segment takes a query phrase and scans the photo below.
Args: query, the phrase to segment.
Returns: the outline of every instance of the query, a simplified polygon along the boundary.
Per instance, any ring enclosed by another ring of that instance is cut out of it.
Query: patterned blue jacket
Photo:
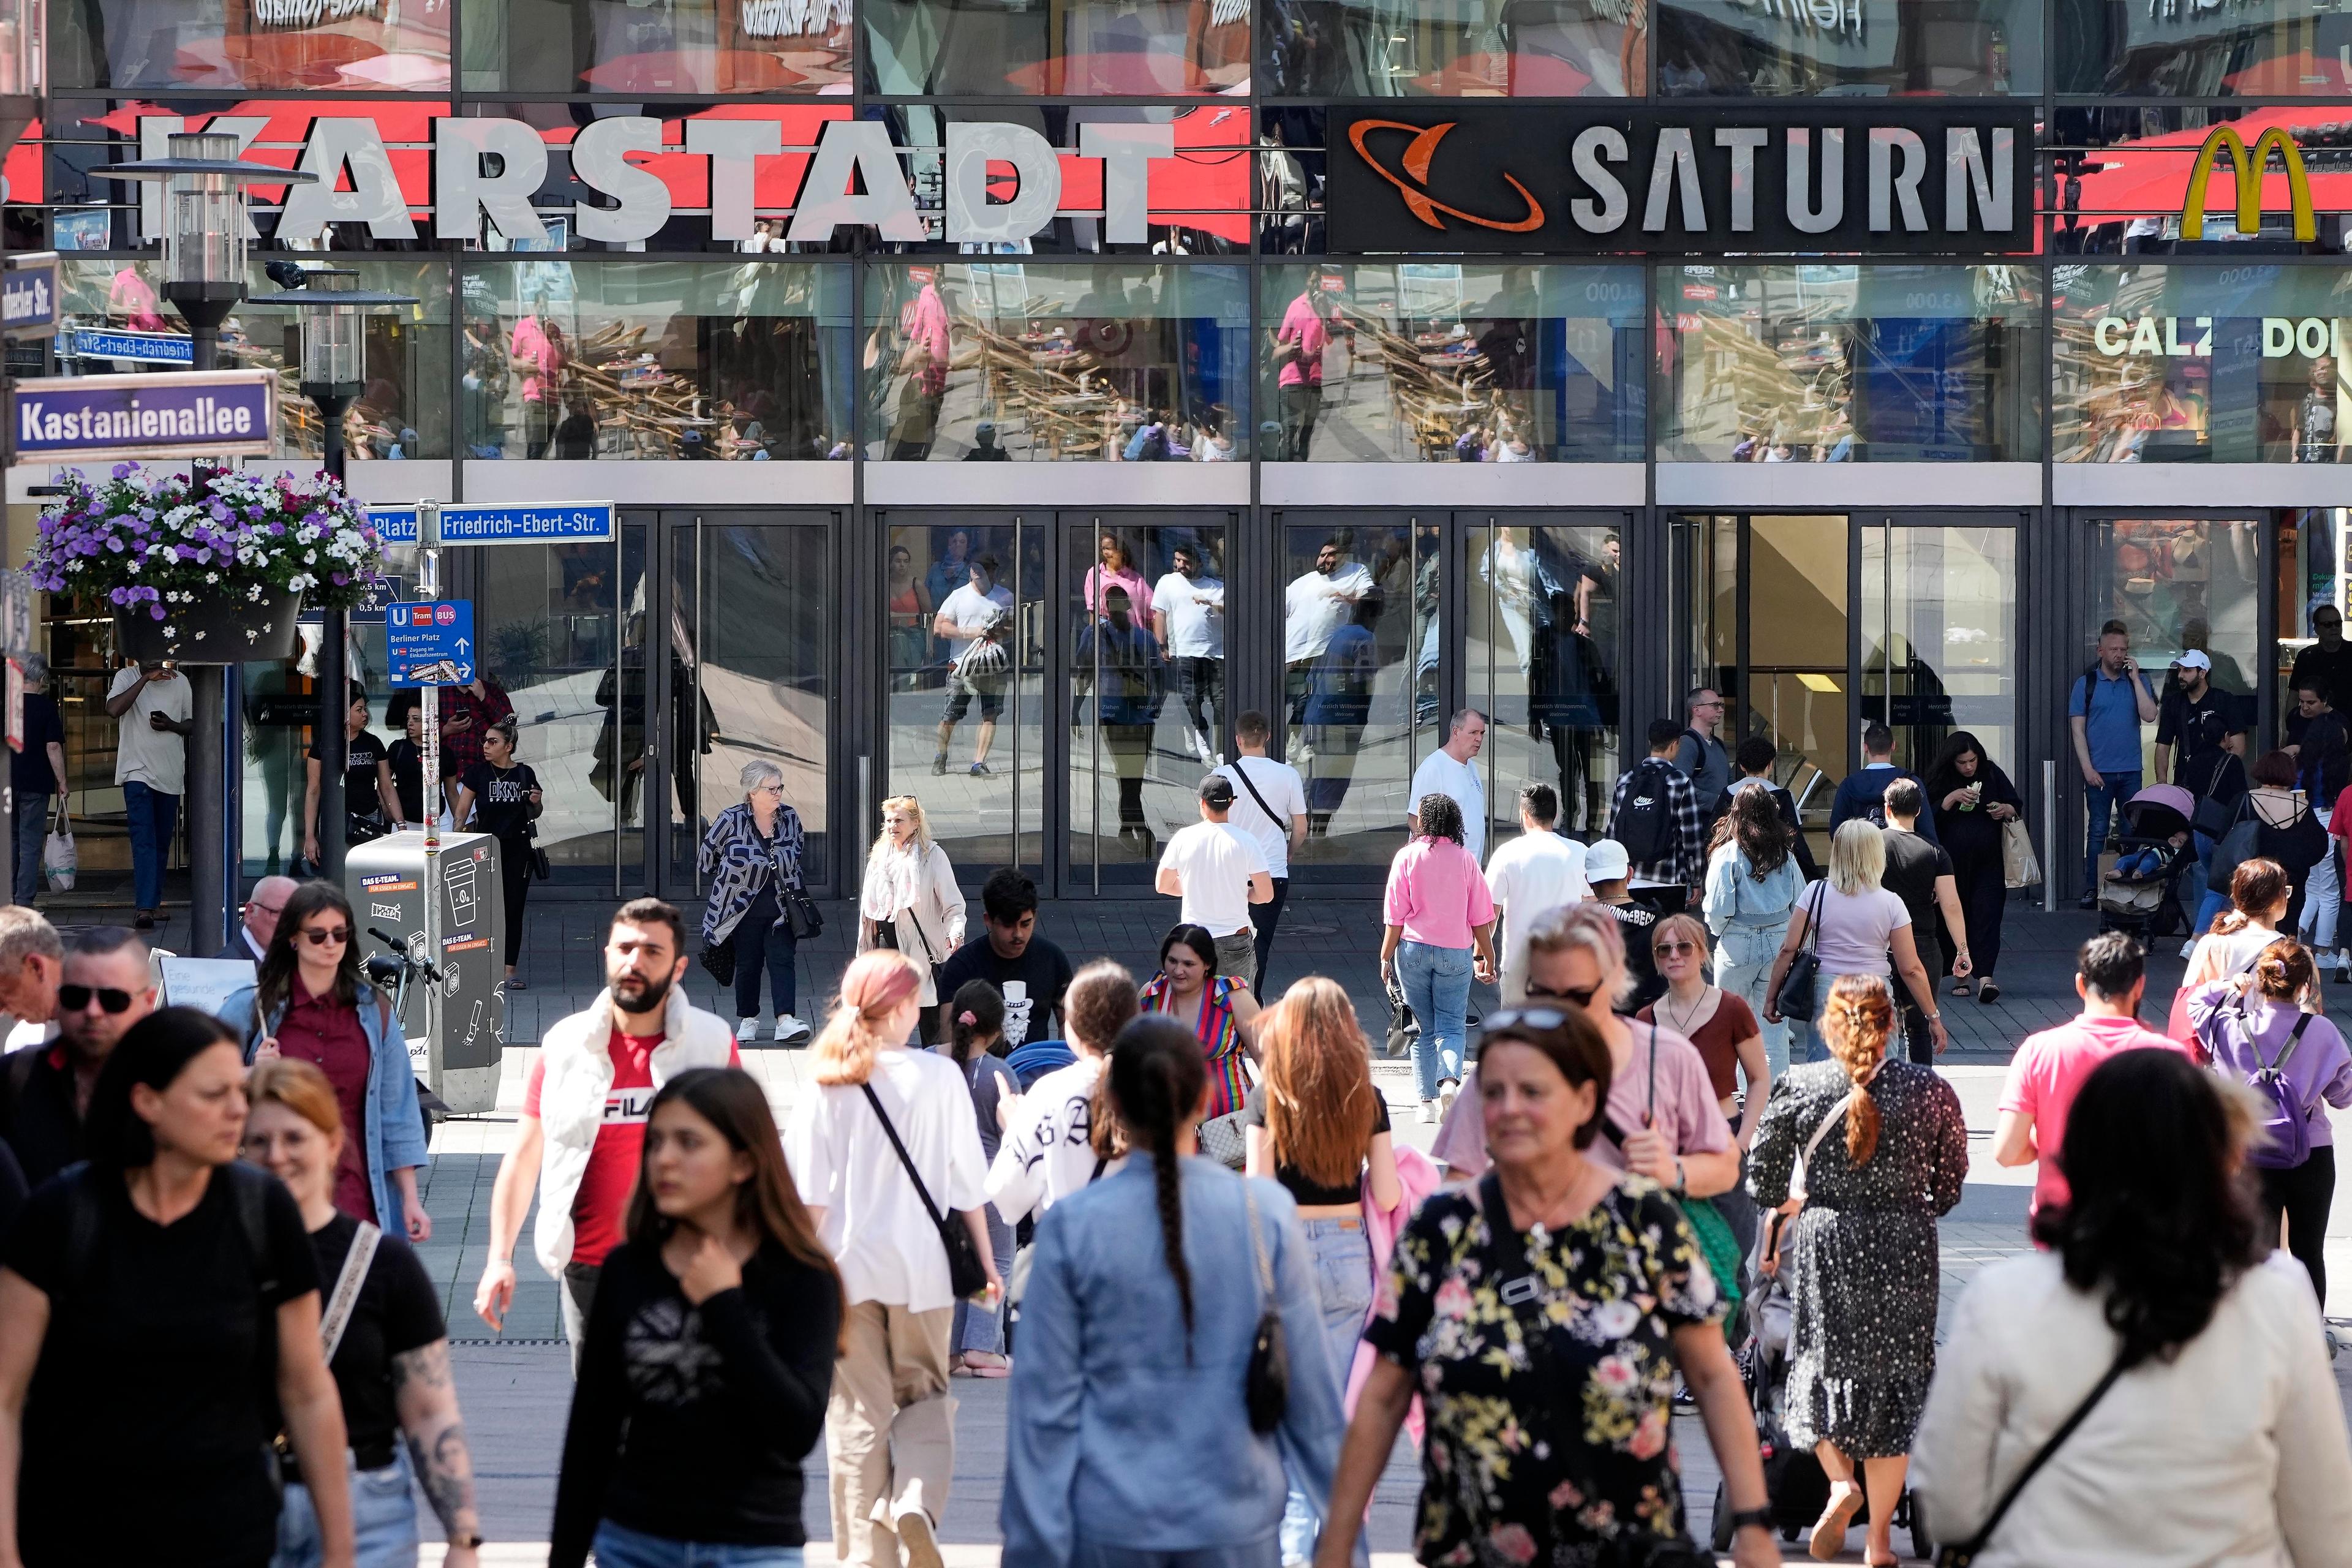
[[[761,837],[748,803],[740,803],[721,812],[706,833],[699,852],[699,871],[709,882],[709,895],[701,927],[705,943],[716,944],[727,941],[764,887],[798,888],[803,885],[801,861],[806,837],[798,813],[788,805],[780,805],[773,840]]]

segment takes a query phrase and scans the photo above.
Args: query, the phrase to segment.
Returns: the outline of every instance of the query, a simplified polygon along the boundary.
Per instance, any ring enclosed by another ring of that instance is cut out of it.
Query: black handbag
[[[2237,820],[2245,798],[2244,763],[2232,753],[2226,753],[2216,763],[2204,793],[2200,794],[2195,804],[2191,823],[2197,831],[2210,838],[2218,839],[2227,833]],[[2226,771],[2233,765],[2241,773],[2239,795],[2228,800],[2220,799],[2215,794]]]
[[[698,961],[719,985],[732,984],[736,970],[736,956],[730,942],[706,942],[698,954]]]
[[[1289,1366],[1286,1339],[1268,1255],[1265,1247],[1255,1195],[1244,1178],[1244,1194],[1263,1303],[1244,1374],[1244,1404],[1252,1431],[1264,1436],[1276,1430],[1286,1412],[1289,1380]]]
[[[2121,1351],[2095,1387],[2034,1455],[2009,1486],[1981,1526],[1966,1542],[1940,1543],[1935,1559],[1936,1568],[1969,1568],[1986,1547],[1990,1538],[2028,1482],[2051,1459],[2127,1369],[2126,1353]]]
[[[966,1222],[954,1214],[943,1214],[932,1200],[908,1152],[870,1083],[860,1086],[937,1228],[947,1256],[952,1294],[960,1300],[978,1296],[988,1285],[987,1270]]]
[[[783,916],[788,921],[792,933],[797,941],[806,941],[823,935],[824,924],[821,914],[814,901],[803,887],[794,886],[784,889],[782,896]]]
[[[1817,885],[1813,907],[1810,913],[1805,943],[1794,956],[1775,998],[1775,1007],[1783,1019],[1811,1024],[1818,1015],[1820,959],[1818,952],[1820,921],[1828,884],[1824,881]]]

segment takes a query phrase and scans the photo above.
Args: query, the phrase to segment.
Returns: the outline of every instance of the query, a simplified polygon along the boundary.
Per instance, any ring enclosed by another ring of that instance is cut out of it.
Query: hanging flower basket
[[[239,473],[215,475],[198,497],[184,479],[123,463],[99,485],[71,468],[62,475],[63,494],[44,512],[27,567],[37,587],[54,594],[71,594],[113,608],[121,651],[141,658],[212,665],[286,658],[294,652],[300,607],[348,608],[359,603],[384,567],[380,541],[357,504],[324,472],[307,480]]]

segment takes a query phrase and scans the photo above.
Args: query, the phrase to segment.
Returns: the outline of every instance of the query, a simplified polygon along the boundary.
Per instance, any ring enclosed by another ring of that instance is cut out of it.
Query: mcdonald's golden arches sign
[[[2315,221],[2306,166],[2297,145],[2282,128],[2271,127],[2260,134],[2251,148],[2234,126],[2222,123],[2210,133],[2193,161],[2181,211],[2181,238],[2189,242],[2203,238],[2209,183],[2219,158],[2225,153],[2231,161],[2234,180],[2236,232],[2255,235],[2261,228],[2263,178],[2271,150],[2275,146],[2284,164],[2293,216],[2293,235],[2299,243],[2315,239]]]

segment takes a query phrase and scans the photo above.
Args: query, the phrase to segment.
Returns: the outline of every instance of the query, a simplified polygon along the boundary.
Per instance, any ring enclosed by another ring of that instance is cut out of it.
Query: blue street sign
[[[52,333],[58,323],[58,262],[53,255],[41,262],[12,267],[0,276],[0,326],[12,338],[37,338]]]
[[[418,540],[418,511],[415,506],[381,506],[370,504],[363,508],[368,520],[375,529],[382,542],[386,545],[415,545]]]
[[[81,328],[59,332],[56,350],[61,357],[102,358],[144,363],[187,365],[193,364],[193,340],[185,335]]]
[[[469,601],[394,602],[386,606],[386,628],[390,684],[396,687],[446,686],[469,683],[476,674],[473,605]]]
[[[440,543],[446,545],[612,542],[615,537],[614,507],[611,502],[583,502],[550,505],[488,504],[459,505],[445,504],[439,510]]]
[[[17,383],[11,401],[16,455],[26,461],[61,463],[186,457],[270,456],[278,378],[269,370],[249,370],[47,378]]]

